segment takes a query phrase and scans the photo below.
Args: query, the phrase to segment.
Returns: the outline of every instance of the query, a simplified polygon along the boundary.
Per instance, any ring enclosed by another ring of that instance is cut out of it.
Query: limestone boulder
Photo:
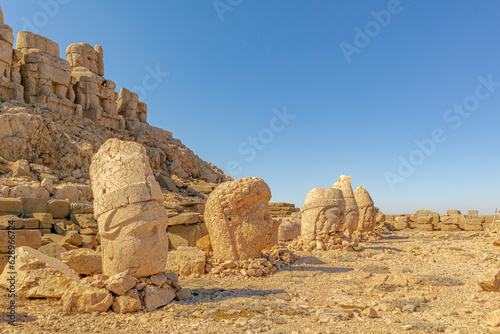
[[[61,260],[61,254],[67,252],[66,248],[57,243],[51,243],[44,245],[39,248],[38,251],[48,256]]]
[[[61,260],[72,269],[79,274],[88,276],[102,273],[102,259],[101,254],[93,250],[84,248],[78,248],[80,249],[71,250],[60,254]]]
[[[112,308],[114,312],[119,313],[128,313],[137,311],[142,309],[141,301],[137,289],[132,289],[122,296],[117,296],[112,304]]]
[[[21,247],[16,249],[16,260],[13,268],[7,265],[0,277],[0,287],[8,289],[9,285],[8,280],[10,276],[9,272],[13,269],[17,272],[16,279],[16,293],[22,298],[60,298],[71,283],[79,281],[79,275],[61,261],[40,252],[29,247]]]
[[[180,276],[189,277],[199,277],[205,273],[206,259],[205,252],[197,247],[179,247],[177,250],[177,263]]]
[[[108,290],[113,292],[118,295],[124,295],[137,284],[137,279],[131,275],[129,270],[128,270],[121,273],[113,275],[106,280],[105,285]]]
[[[146,310],[150,312],[160,307],[168,304],[174,299],[176,295],[173,289],[167,288],[161,288],[153,285],[149,285],[144,288],[144,302]]]
[[[65,312],[86,313],[101,312],[107,312],[113,303],[113,296],[109,291],[103,288],[99,288],[79,282],[72,282],[61,297],[62,303],[62,310]]]
[[[285,218],[281,218],[281,223],[279,226],[278,234],[278,238],[280,242],[284,242],[293,240],[300,236],[301,232],[301,222],[300,215],[293,214],[292,217]]]

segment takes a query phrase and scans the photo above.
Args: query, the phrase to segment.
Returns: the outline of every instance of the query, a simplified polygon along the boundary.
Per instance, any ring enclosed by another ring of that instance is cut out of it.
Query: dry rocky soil
[[[244,279],[238,277],[181,279],[180,284],[193,290],[190,301],[175,302],[159,310],[149,313],[116,314],[112,312],[96,314],[63,314],[59,300],[40,300],[18,301],[16,327],[8,325],[5,312],[0,313],[0,333],[221,333],[458,333],[486,333],[486,315],[500,307],[500,293],[481,291],[476,282],[477,275],[499,264],[499,248],[493,245],[493,236],[486,232],[452,232],[412,230],[385,233],[385,240],[363,243],[365,250],[361,252],[331,251],[297,253],[300,257],[293,265],[270,276]],[[1,311],[6,310],[7,296],[2,295],[0,299]]]

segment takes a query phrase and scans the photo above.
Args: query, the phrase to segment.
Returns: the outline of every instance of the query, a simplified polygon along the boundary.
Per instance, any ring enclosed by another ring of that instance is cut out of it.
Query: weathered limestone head
[[[354,193],[356,201],[359,207],[359,222],[358,231],[363,232],[373,231],[376,225],[376,217],[377,213],[372,199],[367,190],[363,187],[359,186]]]
[[[97,45],[94,47],[86,43],[76,43],[68,46],[66,52],[67,59],[70,64],[72,68],[83,67],[88,69],[95,74],[100,76],[104,76],[103,48],[101,46]]]
[[[262,250],[278,243],[278,224],[271,217],[268,205],[271,196],[271,192],[267,184],[262,179],[248,177],[220,184],[210,195],[206,203],[205,219],[215,258],[223,260],[243,260],[260,257]]]
[[[168,246],[168,238],[166,232],[168,221],[166,212],[162,205],[163,199],[160,186],[156,181],[151,169],[145,148],[138,143],[121,141],[117,139],[108,139],[93,157],[90,167],[90,175],[94,197],[94,212],[97,219],[102,240],[103,274],[110,276],[130,269],[132,275],[136,277],[145,277],[165,271]]]
[[[117,106],[118,110],[118,114],[126,118],[135,118],[142,122],[146,122],[147,118],[147,105],[139,100],[138,93],[132,92],[125,88],[121,88],[118,98]]]
[[[345,221],[345,225],[344,230],[351,233],[357,230],[359,218],[359,209],[352,189],[351,182],[351,176],[341,175],[339,178],[338,182],[334,183],[333,186],[335,188],[341,189],[346,203]]]
[[[0,7],[0,76],[4,76],[10,79],[10,68],[12,61],[12,51],[14,39],[13,29],[9,26],[4,24],[3,13]]]
[[[342,231],[345,219],[345,202],[342,191],[337,188],[314,188],[308,192],[302,210],[301,238],[307,240],[318,240],[323,238],[332,233]]]

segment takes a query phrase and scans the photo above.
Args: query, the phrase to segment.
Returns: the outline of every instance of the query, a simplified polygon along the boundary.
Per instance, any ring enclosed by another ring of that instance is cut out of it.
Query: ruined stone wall
[[[494,219],[494,215],[478,215],[477,210],[469,210],[467,214],[463,214],[458,210],[447,210],[447,214],[441,215],[436,212],[428,210],[419,210],[412,214],[394,214],[386,215],[386,222],[392,225],[394,229],[398,230],[418,228],[433,231],[431,230],[452,231],[459,230],[474,231],[490,230]],[[497,214],[497,219],[500,219],[500,218]],[[498,221],[496,225],[500,224]]]

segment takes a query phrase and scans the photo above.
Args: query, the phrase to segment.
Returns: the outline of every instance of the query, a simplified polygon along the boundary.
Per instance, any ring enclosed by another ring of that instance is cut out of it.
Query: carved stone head
[[[308,192],[302,210],[302,222],[301,237],[306,240],[318,240],[332,233],[343,231],[345,220],[345,201],[341,190],[336,188],[314,188]]]
[[[279,223],[275,222],[271,217],[268,205],[271,196],[271,192],[267,184],[262,179],[249,177],[220,184],[210,195],[206,204],[205,219],[215,258],[223,260],[242,260],[259,257],[262,250],[278,243],[278,229]]]
[[[376,225],[376,217],[377,213],[375,208],[374,203],[371,197],[366,189],[360,186],[354,191],[355,198],[359,208],[359,218],[358,231],[363,232],[373,231]]]

